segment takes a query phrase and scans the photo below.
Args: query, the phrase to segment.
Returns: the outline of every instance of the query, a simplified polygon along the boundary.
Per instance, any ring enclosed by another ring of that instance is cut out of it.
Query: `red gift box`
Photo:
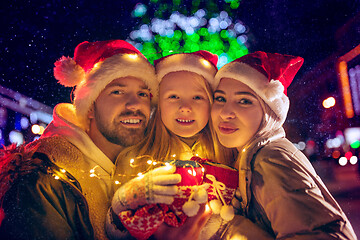
[[[133,236],[138,239],[148,239],[164,221],[166,223],[170,226],[177,227],[182,225],[185,221],[187,217],[182,208],[183,206],[189,199],[194,190],[192,186],[197,186],[203,184],[204,169],[198,162],[189,160],[191,161],[174,160],[168,162],[177,166],[175,173],[181,174],[181,182],[177,184],[179,191],[174,197],[174,201],[171,205],[159,204],[153,204],[147,205],[134,211],[125,211],[119,214],[119,218],[124,226],[129,232]]]
[[[233,210],[230,204],[234,196],[239,183],[239,175],[237,170],[226,165],[218,163],[207,161],[202,164],[205,170],[204,183],[208,183],[210,185],[208,189],[208,198],[209,204],[214,214],[219,214],[220,212],[222,218],[226,220],[231,220],[233,216]]]

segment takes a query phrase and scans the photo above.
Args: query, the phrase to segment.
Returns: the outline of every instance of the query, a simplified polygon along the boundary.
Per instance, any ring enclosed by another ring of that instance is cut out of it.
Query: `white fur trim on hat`
[[[279,80],[272,80],[269,82],[268,78],[263,74],[256,70],[256,69],[245,63],[239,62],[232,62],[225,65],[220,69],[216,75],[214,80],[213,89],[217,89],[216,88],[222,78],[231,78],[239,81],[245,84],[255,92],[275,113],[279,117],[281,124],[285,121],[289,108],[289,101],[288,97],[284,93],[284,87]]]
[[[144,58],[135,54],[118,54],[107,58],[101,62],[97,63],[91,71],[87,73],[84,81],[77,86],[74,92],[74,103],[79,122],[85,130],[89,127],[89,120],[87,116],[91,106],[95,101],[99,95],[109,83],[118,78],[130,76],[138,78],[144,81],[149,88],[152,95],[153,95],[151,101],[153,105],[157,102],[158,83],[155,76],[155,68]]]
[[[81,82],[85,77],[85,73],[82,67],[76,63],[74,59],[68,57],[62,56],[59,60],[55,62],[54,73],[55,78],[59,81],[60,84],[67,87],[71,87],[75,86]]]
[[[157,78],[160,83],[164,76],[169,73],[173,72],[182,71],[187,71],[196,73],[204,77],[208,81],[210,85],[212,85],[214,77],[218,69],[207,60],[197,55],[193,54],[175,54],[166,57],[159,62],[155,66],[156,70]]]

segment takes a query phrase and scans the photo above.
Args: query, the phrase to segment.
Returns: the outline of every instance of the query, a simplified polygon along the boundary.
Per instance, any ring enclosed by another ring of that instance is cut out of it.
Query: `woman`
[[[229,148],[237,148],[239,155],[234,164],[239,171],[240,208],[243,214],[277,239],[357,239],[349,221],[340,207],[331,195],[313,168],[308,159],[285,138],[285,133],[282,126],[285,120],[289,107],[289,100],[286,94],[287,89],[303,62],[302,58],[293,56],[260,52],[256,52],[242,57],[226,65],[219,70],[215,78],[214,86],[215,92],[211,115],[215,131],[221,144]]]

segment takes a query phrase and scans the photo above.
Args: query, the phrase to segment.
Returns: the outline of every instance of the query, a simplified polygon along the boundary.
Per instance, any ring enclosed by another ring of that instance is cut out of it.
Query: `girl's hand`
[[[174,201],[174,196],[178,190],[176,184],[181,181],[181,174],[174,174],[176,167],[172,165],[168,166],[160,167],[150,171],[143,175],[135,178],[131,180],[123,185],[116,191],[112,200],[111,206],[114,212],[118,214],[123,211],[132,209],[136,209],[141,206],[149,204],[157,203],[170,204]]]

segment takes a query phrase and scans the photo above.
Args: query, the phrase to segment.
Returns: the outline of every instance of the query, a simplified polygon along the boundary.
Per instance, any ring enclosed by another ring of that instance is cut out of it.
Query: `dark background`
[[[119,1],[16,1],[1,1],[0,22],[2,23],[0,41],[0,84],[44,103],[52,107],[59,102],[69,102],[71,89],[65,88],[57,84],[52,72],[53,63],[63,55],[72,57],[74,49],[78,43],[86,40],[91,41],[114,39],[126,39],[135,26],[141,21],[131,17],[131,12],[136,4],[140,2],[147,4],[149,1],[137,1],[133,0]],[[338,47],[334,37],[336,30],[357,14],[360,9],[359,0],[303,0],[299,1],[273,0],[242,0],[238,9],[234,11],[234,17],[244,22],[249,28],[254,41],[249,51],[262,50],[272,52],[277,52],[301,56],[305,58],[305,62],[295,81],[334,51]],[[191,1],[182,1],[185,7],[191,4]],[[225,2],[219,1],[219,6]]]

